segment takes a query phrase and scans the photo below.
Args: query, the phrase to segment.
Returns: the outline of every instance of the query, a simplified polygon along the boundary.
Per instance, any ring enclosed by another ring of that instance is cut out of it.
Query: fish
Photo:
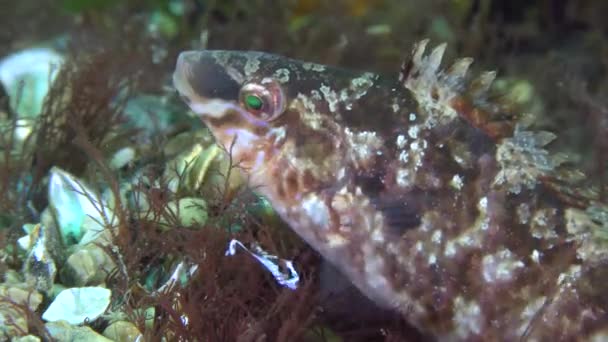
[[[608,226],[608,207],[597,199],[597,189],[587,184],[587,177],[568,162],[567,156],[547,150],[556,134],[529,129],[490,95],[495,72],[470,73],[472,58],[459,58],[450,67],[441,67],[446,43],[427,50],[428,40],[417,42],[397,73],[388,75],[324,65],[259,51],[201,50],[180,52],[173,76],[174,87],[193,113],[207,125],[219,145],[237,162],[250,187],[266,199],[292,229],[376,305],[396,312],[422,333],[440,341],[597,340],[608,339],[608,298],[603,292],[608,275],[606,230]]]

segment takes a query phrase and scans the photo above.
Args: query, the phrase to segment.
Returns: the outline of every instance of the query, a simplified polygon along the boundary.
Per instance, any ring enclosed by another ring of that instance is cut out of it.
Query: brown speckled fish
[[[551,156],[543,147],[555,138],[551,133],[525,131],[483,97],[495,75],[489,72],[470,81],[467,71],[472,59],[460,59],[448,69],[439,68],[445,44],[425,54],[426,40],[416,45],[410,60],[404,64],[399,77],[386,77],[366,72],[355,72],[257,52],[221,51],[193,51],[181,53],[174,76],[174,85],[190,107],[210,128],[218,142],[231,152],[249,178],[252,187],[267,198],[283,219],[304,239],[346,275],[369,298],[384,307],[399,310],[412,325],[440,340],[545,340],[608,339],[607,248],[608,209],[593,200],[593,192],[578,185],[582,174],[564,169],[561,156]]]

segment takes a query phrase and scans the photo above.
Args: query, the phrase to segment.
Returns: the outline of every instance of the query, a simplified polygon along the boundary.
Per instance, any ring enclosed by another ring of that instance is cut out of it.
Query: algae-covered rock
[[[201,198],[195,198],[188,197],[168,202],[162,213],[157,213],[150,211],[145,213],[144,218],[147,219],[154,220],[156,215],[160,215],[158,222],[167,229],[171,229],[176,224],[183,227],[198,228],[203,227],[207,221],[208,217],[207,208],[207,204],[205,200]]]
[[[50,322],[45,324],[45,326],[51,336],[57,341],[65,341],[108,342],[113,342],[113,341],[97,333],[89,327],[84,326],[80,327],[71,325],[63,320],[59,322]]]
[[[104,313],[110,303],[111,290],[101,287],[82,287],[78,288],[70,288],[63,291],[58,295],[43,314],[42,317],[44,320],[54,322],[62,320],[75,325],[84,323],[85,320],[92,321],[96,319]]]
[[[119,342],[133,342],[138,340],[142,338],[142,334],[139,330],[133,323],[125,321],[118,321],[111,324],[104,330],[103,335],[108,338],[114,341]]]
[[[168,210],[178,215],[180,225],[189,227],[196,226],[202,227],[206,223],[208,216],[207,209],[207,205],[204,199],[198,198],[182,198],[182,199],[168,203]]]
[[[2,336],[18,336],[28,332],[28,313],[23,309],[23,305],[32,311],[35,311],[42,301],[42,295],[35,291],[30,291],[17,287],[0,285],[0,298],[9,298],[11,302],[0,300],[0,340]]]
[[[103,284],[107,276],[116,266],[113,260],[101,247],[96,244],[90,243],[70,255],[63,266],[61,274],[61,278],[64,284],[69,285],[76,286],[99,285]]]

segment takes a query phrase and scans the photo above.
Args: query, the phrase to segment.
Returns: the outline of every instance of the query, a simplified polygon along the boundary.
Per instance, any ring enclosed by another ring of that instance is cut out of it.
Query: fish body
[[[484,96],[495,75],[489,71],[472,80],[467,71],[472,59],[459,59],[448,70],[440,67],[445,44],[425,54],[426,40],[418,43],[397,77],[341,69],[260,52],[207,50],[182,52],[173,77],[178,92],[208,126],[218,142],[241,167],[251,186],[268,200],[289,226],[347,277],[362,293],[384,308],[395,309],[422,332],[443,340],[522,340],[608,338],[608,301],[601,291],[608,277],[606,241],[596,235],[608,224],[606,206],[593,201],[592,193],[576,186],[580,173],[564,170],[562,157],[550,155],[544,148],[555,137],[551,133],[525,131]]]

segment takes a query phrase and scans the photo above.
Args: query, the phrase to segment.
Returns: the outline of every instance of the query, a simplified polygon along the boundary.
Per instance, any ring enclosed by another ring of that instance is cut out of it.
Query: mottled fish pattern
[[[193,111],[200,116],[223,147],[232,154],[256,191],[265,196],[290,227],[343,273],[362,293],[383,307],[398,310],[415,328],[440,340],[567,340],[608,339],[608,297],[604,293],[608,279],[606,232],[608,212],[605,205],[594,201],[594,190],[581,185],[585,175],[565,166],[562,156],[549,154],[545,146],[556,137],[548,132],[532,132],[521,127],[485,96],[496,74],[488,71],[473,79],[468,71],[472,59],[462,58],[446,69],[439,66],[446,46],[442,44],[426,53],[427,40],[416,44],[410,57],[393,77],[314,64],[260,52],[202,50],[181,53],[173,78],[175,87]]]

